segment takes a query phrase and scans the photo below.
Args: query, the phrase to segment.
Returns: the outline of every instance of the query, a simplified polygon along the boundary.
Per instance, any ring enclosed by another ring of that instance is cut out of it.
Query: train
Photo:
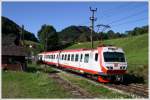
[[[122,48],[114,46],[100,46],[94,49],[82,49],[84,48],[79,49],[65,50],[61,50],[46,52],[42,52],[38,54],[38,60],[41,61],[46,64],[50,65],[54,65],[54,66],[79,72],[79,73],[86,74],[96,77],[99,82],[108,83],[106,82],[119,81],[123,81],[123,77],[127,70],[127,63],[126,59],[125,54]]]

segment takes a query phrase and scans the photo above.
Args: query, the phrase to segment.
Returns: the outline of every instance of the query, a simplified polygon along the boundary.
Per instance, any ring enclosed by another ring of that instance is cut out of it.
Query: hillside
[[[90,34],[91,31],[89,27],[85,26],[77,26],[71,25],[73,26],[70,26],[66,28],[65,28],[61,31],[58,33],[60,40],[60,41],[71,42],[77,42],[75,41],[81,42],[90,41],[90,36],[91,32]],[[97,40],[96,39],[96,36],[95,35],[97,34],[93,33],[93,39]]]
[[[4,38],[9,35],[13,35],[15,37],[19,37],[19,32],[20,34],[21,27],[13,21],[7,18],[2,16],[1,19],[2,17],[2,37]],[[25,30],[24,31],[24,39],[27,40],[33,41],[36,42],[38,41],[34,34]]]
[[[134,36],[125,38],[115,39],[107,40],[103,41],[105,45],[106,44],[109,44],[114,45],[120,47],[122,47],[124,49],[126,56],[128,64],[128,69],[129,73],[136,74],[134,75],[141,76],[147,79],[148,75],[148,70],[147,72],[148,68],[148,34],[143,34],[145,35]],[[69,49],[84,48],[89,48],[91,47],[90,42],[84,42],[86,43],[81,43],[75,44],[65,49]],[[94,43],[94,47],[97,47],[99,43],[99,41],[95,41]],[[141,74],[138,73],[141,72]]]

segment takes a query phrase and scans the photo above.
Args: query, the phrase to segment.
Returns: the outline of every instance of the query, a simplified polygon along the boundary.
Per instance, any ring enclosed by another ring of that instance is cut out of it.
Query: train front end
[[[116,47],[112,46],[107,46],[109,47],[99,47],[98,50],[100,57],[99,55],[100,59],[100,67],[102,72],[102,76],[104,76],[99,78],[101,79],[105,79],[104,82],[106,79],[106,83],[108,81],[123,81],[123,76],[126,72],[127,68],[127,63],[123,49],[121,48]]]

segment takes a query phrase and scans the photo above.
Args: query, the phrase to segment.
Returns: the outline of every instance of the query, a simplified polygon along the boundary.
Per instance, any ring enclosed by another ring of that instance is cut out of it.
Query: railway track
[[[147,86],[143,84],[132,83],[130,84],[116,83],[104,83],[106,84],[99,83],[95,77],[91,77],[90,75],[85,75],[72,71],[73,70],[62,69],[59,67],[54,67],[52,66],[54,69],[58,71],[69,72],[69,74],[78,75],[85,78],[89,81],[94,82],[96,84],[100,84],[109,89],[110,89],[120,92],[127,94],[133,97],[146,98],[148,98],[149,90],[148,91],[148,86]]]
[[[121,90],[126,91],[124,92],[130,93],[134,95],[136,95],[136,97],[141,97],[148,98],[148,87],[143,86],[140,84],[130,84],[126,85],[120,84],[119,85],[113,84],[106,84],[107,86]]]

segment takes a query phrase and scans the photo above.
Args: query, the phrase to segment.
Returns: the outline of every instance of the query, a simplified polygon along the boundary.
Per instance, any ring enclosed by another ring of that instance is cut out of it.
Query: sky
[[[123,33],[126,31],[131,30],[136,27],[145,26],[143,25],[148,25],[148,2],[106,2],[102,1],[92,2],[50,2],[46,1],[48,2],[2,2],[2,16],[4,16],[12,20],[18,24],[19,26],[24,25],[25,29],[28,31],[34,33],[37,37],[37,33],[40,29],[43,24],[52,25],[56,30],[58,32],[71,25],[84,26],[90,26],[91,23],[89,18],[92,14],[89,8],[90,6],[94,9],[97,8],[97,12],[95,12],[95,17],[98,19],[95,21],[95,31],[98,32],[102,31],[102,28],[98,29],[96,25],[101,24],[108,25],[112,28],[105,30],[107,31],[111,29],[115,32],[118,32]]]

